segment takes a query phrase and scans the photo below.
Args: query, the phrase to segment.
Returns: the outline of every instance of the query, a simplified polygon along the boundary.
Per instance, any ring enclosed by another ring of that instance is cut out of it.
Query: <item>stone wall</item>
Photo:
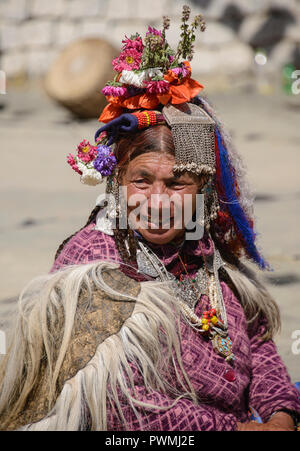
[[[144,35],[147,25],[160,26],[162,15],[166,14],[173,20],[168,35],[168,42],[175,47],[179,35],[180,15],[183,4],[190,4],[194,15],[202,12],[207,22],[207,31],[199,36],[197,43],[197,53],[192,65],[194,74],[204,77],[218,76],[218,72],[222,71],[222,76],[236,77],[253,71],[255,49],[263,47],[269,56],[268,62],[270,70],[278,70],[285,63],[292,62],[300,68],[300,0],[153,0],[149,1],[141,0],[0,0],[0,69],[6,73],[7,77],[15,77],[21,74],[31,77],[42,76],[61,49],[74,40],[89,36],[105,38],[119,49],[123,35],[137,31]]]

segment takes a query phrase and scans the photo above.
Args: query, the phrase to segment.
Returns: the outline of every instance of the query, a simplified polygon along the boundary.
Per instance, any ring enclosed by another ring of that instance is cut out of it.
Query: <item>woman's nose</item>
[[[170,199],[170,198],[166,191],[166,186],[162,184],[158,184],[155,186],[153,186],[149,193],[150,195],[148,199],[148,206],[150,206],[154,209],[159,210],[164,208],[169,205]]]
[[[165,183],[161,182],[154,182],[151,186],[150,191],[149,191],[151,195],[157,195],[164,194],[166,191],[166,187]]]

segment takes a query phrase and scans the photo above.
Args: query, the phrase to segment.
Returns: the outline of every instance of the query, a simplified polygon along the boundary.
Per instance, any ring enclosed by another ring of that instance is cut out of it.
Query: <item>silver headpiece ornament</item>
[[[198,175],[203,174],[213,175],[215,172],[216,159],[215,152],[215,123],[211,117],[200,107],[191,103],[183,103],[185,104],[175,105],[169,104],[164,107],[162,112],[168,125],[170,126],[175,148],[175,160],[174,171],[187,171],[192,172]]]

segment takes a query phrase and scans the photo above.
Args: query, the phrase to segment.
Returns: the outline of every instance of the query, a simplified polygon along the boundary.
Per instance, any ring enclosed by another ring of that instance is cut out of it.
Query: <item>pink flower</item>
[[[166,94],[168,91],[169,93],[170,85],[167,81],[163,80],[159,80],[161,81],[148,81],[146,85],[147,93],[152,94]]]
[[[77,156],[82,162],[87,163],[94,160],[97,156],[97,148],[93,146],[88,142],[84,139],[79,145],[77,148],[78,152]]]
[[[123,44],[122,51],[119,57],[114,59],[112,63],[114,69],[118,72],[122,72],[122,70],[135,70],[139,69],[141,61],[142,54],[144,49],[144,46],[141,38],[137,33],[137,35],[130,38],[130,39],[125,36],[125,40],[122,41]]]
[[[96,141],[98,143],[103,140],[103,139],[107,137],[107,133],[108,132],[104,131],[102,132],[101,132]]]
[[[125,36],[125,40],[122,41],[123,45],[124,43],[123,50],[130,50],[132,49],[135,50],[140,53],[142,53],[144,49],[144,44],[143,46],[142,38],[138,35],[136,35],[135,39],[130,39]]]
[[[127,89],[124,87],[120,87],[108,85],[102,89],[102,93],[106,96],[120,97],[125,95],[127,93]]]
[[[149,26],[148,29],[148,33],[147,31],[146,36],[150,35],[154,35],[162,37],[162,32],[156,29]]]
[[[71,166],[73,170],[81,175],[82,175],[82,173],[79,169],[76,163],[75,157],[71,154],[70,153],[67,157],[67,163]]]
[[[184,78],[189,75],[189,72],[187,68],[183,65],[183,66],[175,68],[172,69],[173,73],[176,73],[174,74],[178,76],[181,75],[183,79]]]
[[[118,72],[122,72],[124,70],[135,70],[139,69],[141,61],[142,54],[136,50],[134,49],[126,49],[121,53],[119,57],[115,58],[112,62],[114,70]]]

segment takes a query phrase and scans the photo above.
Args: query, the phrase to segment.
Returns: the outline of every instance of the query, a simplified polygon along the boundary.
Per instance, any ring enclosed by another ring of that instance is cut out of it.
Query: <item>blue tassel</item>
[[[242,236],[245,243],[245,247],[248,254],[259,266],[260,268],[265,269],[269,266],[260,255],[254,242],[256,237],[254,232],[247,218],[243,209],[240,204],[236,195],[233,169],[230,162],[227,151],[223,143],[222,135],[217,127],[216,130],[216,135],[219,152],[220,162],[221,183],[223,187],[226,198],[224,200],[238,230]]]

